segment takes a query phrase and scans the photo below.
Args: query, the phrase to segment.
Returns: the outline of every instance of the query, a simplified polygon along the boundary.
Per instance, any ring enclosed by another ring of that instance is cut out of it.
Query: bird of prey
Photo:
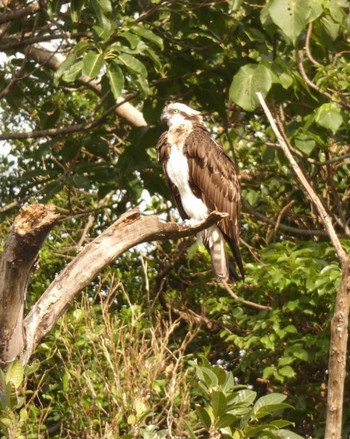
[[[241,202],[240,185],[235,165],[223,149],[211,136],[204,124],[200,112],[193,109],[182,103],[171,103],[165,107],[162,113],[162,119],[167,122],[169,129],[160,136],[157,145],[158,159],[163,167],[165,179],[181,216],[187,225],[195,225],[205,220],[211,211],[216,210],[229,215],[213,226],[197,235],[198,239],[203,242],[211,256],[213,270],[218,280],[240,279],[244,278],[244,272],[238,244],[240,224],[240,206]],[[230,262],[225,247],[225,242],[229,245],[239,271],[240,275]]]

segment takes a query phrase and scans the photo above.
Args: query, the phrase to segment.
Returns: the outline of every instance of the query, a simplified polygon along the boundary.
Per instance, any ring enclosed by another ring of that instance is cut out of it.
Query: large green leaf
[[[248,64],[243,66],[233,78],[229,91],[229,95],[230,99],[247,111],[252,111],[260,105],[256,95],[257,92],[261,92],[264,97],[270,89],[272,82],[269,69],[262,65],[254,64]]]
[[[118,58],[120,59],[131,72],[138,74],[142,77],[145,78],[147,77],[147,70],[144,64],[136,58],[134,56],[127,54],[120,54]]]
[[[199,406],[196,406],[196,409],[197,415],[205,428],[208,429],[210,428],[211,424],[211,418],[206,409],[203,408]]]
[[[286,395],[285,395],[278,393],[273,393],[266,395],[259,398],[254,405],[254,413],[257,413],[260,409],[269,405],[273,405],[282,403],[286,398]]]
[[[10,364],[10,365],[6,373],[6,383],[12,383],[14,386],[17,390],[22,383],[24,375],[24,371],[23,366],[20,361],[16,360]]]
[[[272,0],[269,6],[269,10],[271,17],[274,22],[292,41],[294,43],[305,27],[308,22],[318,17],[322,11],[322,7],[313,0]]]
[[[124,76],[122,71],[118,64],[114,61],[113,61],[108,64],[107,71],[107,73],[109,80],[110,87],[114,97],[116,100],[121,94],[122,90],[124,86]]]
[[[136,26],[132,28],[133,32],[141,37],[150,41],[157,45],[162,51],[164,47],[162,38],[157,35],[150,30],[140,26]]]
[[[85,55],[83,59],[83,64],[82,73],[90,78],[94,78],[99,74],[104,62],[103,54],[99,54],[93,51],[88,51]]]
[[[342,114],[341,109],[337,104],[333,103],[327,103],[320,106],[316,111],[315,120],[317,124],[325,128],[329,129],[335,134],[339,129],[343,123],[343,118]]]
[[[214,417],[216,418],[224,414],[227,404],[227,400],[223,392],[219,391],[213,391],[211,395],[211,403],[213,411]]]

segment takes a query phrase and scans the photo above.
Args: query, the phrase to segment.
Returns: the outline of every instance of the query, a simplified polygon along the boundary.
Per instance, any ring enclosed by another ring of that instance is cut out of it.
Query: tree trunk
[[[347,255],[342,264],[342,279],[337,294],[334,313],[331,323],[331,334],[329,360],[329,364],[328,369],[329,373],[327,403],[327,413],[325,439],[340,439],[342,432],[343,398],[344,400],[344,387],[346,375],[346,361],[348,334],[348,325],[350,301],[350,279],[349,275],[350,265],[350,256]]]
[[[0,257],[0,366],[5,369],[7,364],[22,353],[25,343],[25,337],[23,327],[23,313],[27,287],[30,275],[38,253],[46,236],[54,224],[58,216],[53,205],[46,206],[38,204],[33,204],[22,208],[13,225],[9,236],[5,244],[4,250]]]
[[[119,256],[132,247],[140,243],[163,239],[179,238],[192,235],[209,227],[227,215],[219,212],[212,212],[204,222],[194,227],[184,227],[176,223],[162,223],[157,216],[142,216],[137,208],[123,215],[104,232],[85,247],[58,275],[32,308],[25,319],[23,314],[28,282],[38,253],[47,235],[59,217],[55,212],[55,206],[49,205],[34,204],[23,207],[15,220],[3,252],[0,257],[0,367],[6,370],[6,364],[19,357],[25,365],[41,340],[46,336],[77,294],[90,283],[92,279]]]

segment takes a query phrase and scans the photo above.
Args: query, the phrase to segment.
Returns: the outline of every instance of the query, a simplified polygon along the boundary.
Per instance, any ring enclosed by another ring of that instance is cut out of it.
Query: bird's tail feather
[[[228,281],[230,274],[230,269],[229,265],[226,251],[225,246],[225,241],[221,232],[217,226],[213,226],[208,229],[205,232],[201,237],[203,242],[211,256],[211,259],[213,270],[218,280],[223,280]]]
[[[230,265],[230,271],[233,277],[237,280],[244,280],[245,276],[245,273],[242,260],[238,246],[235,240],[231,238],[223,232],[221,231],[224,237],[230,248],[235,260],[239,270],[240,274],[239,276],[236,271],[233,267],[231,263]]]

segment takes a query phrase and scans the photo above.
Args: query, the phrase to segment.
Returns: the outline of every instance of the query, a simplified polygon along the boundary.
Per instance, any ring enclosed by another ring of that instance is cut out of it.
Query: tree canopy
[[[138,206],[144,214],[156,214],[166,221],[179,219],[163,181],[154,146],[165,127],[160,124],[160,114],[167,101],[183,102],[202,112],[208,128],[238,165],[243,197],[241,245],[247,278],[232,285],[229,291],[213,279],[208,256],[192,237],[159,241],[133,248],[97,275],[41,344],[25,369],[24,400],[2,406],[0,422],[9,436],[11,428],[27,437],[207,437],[232,426],[226,437],[288,437],[266,432],[258,424],[260,406],[288,408],[278,394],[284,394],[293,408],[282,415],[295,425],[274,417],[265,429],[288,429],[304,437],[323,437],[325,429],[330,330],[336,295],[346,269],[328,235],[316,206],[311,203],[269,124],[256,93],[261,92],[292,155],[326,211],[344,252],[350,253],[349,41],[350,11],[346,0],[210,0],[119,0],[24,1],[4,0],[0,2],[0,116],[0,235],[3,248],[14,218],[26,203],[54,204],[61,217],[40,250],[40,257],[28,288],[24,314],[28,313],[53,280],[82,249],[129,209]],[[232,371],[239,384],[253,386],[239,393],[228,372]],[[243,411],[234,413],[227,408],[242,397]],[[344,412],[342,435],[350,433],[350,420]],[[350,395],[345,393],[344,405],[348,404]]]

